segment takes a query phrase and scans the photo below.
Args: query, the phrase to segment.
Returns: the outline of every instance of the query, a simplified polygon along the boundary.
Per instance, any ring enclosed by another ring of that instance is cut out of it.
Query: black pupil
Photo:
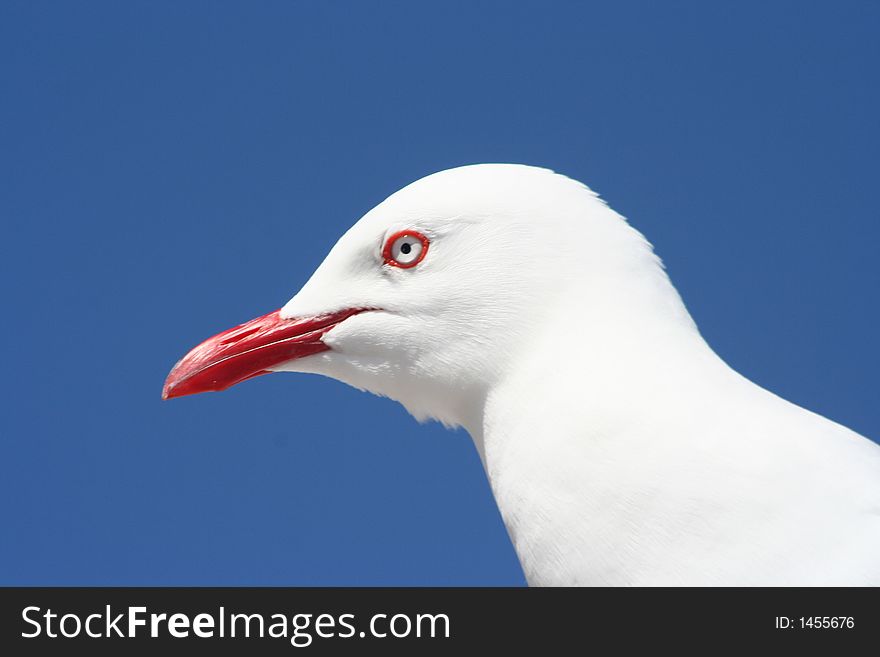
[[[405,255],[410,253],[412,249],[411,243],[405,242],[400,246],[400,251]]]

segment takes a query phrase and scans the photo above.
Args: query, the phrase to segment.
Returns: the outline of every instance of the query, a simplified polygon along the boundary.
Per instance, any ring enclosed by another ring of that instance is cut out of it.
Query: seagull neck
[[[726,376],[732,372],[704,341],[676,291],[662,270],[658,267],[639,277],[616,276],[568,291],[541,314],[544,319],[511,361],[511,366],[498,377],[487,393],[478,433],[487,445],[504,440],[497,432],[509,419],[541,417],[548,421],[551,412],[561,413],[544,424],[548,427],[564,423],[568,416],[582,415],[588,410],[604,417],[621,414],[628,418],[648,410],[645,403],[687,386],[700,385],[717,376]]]
[[[610,503],[609,496],[620,495],[621,499],[637,493],[621,483],[610,488],[606,482],[624,480],[626,472],[652,467],[652,458],[677,458],[672,452],[664,454],[663,435],[675,435],[686,441],[700,441],[688,424],[694,410],[687,400],[700,399],[706,387],[729,384],[737,376],[707,347],[670,284],[666,296],[625,294],[611,303],[600,304],[598,298],[585,295],[588,304],[567,321],[560,321],[559,314],[516,361],[516,367],[489,391],[484,409],[482,430],[474,436],[501,513],[528,576],[530,560],[523,555],[552,554],[571,528],[604,521],[601,504]]]

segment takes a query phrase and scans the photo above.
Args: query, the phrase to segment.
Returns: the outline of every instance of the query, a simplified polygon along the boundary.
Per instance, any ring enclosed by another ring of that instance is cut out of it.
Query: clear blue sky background
[[[280,306],[298,289],[341,233],[368,209],[407,182],[437,170],[472,162],[521,162],[547,166],[589,183],[652,240],[707,339],[736,369],[781,395],[876,439],[880,436],[878,397],[878,160],[880,145],[880,4],[873,2],[643,3],[622,2],[4,2],[0,7],[0,206],[2,257],[0,468],[0,584],[439,584],[522,585],[522,575],[467,434],[417,424],[397,405],[316,376],[265,376],[224,393],[160,402],[160,389],[169,367],[192,345],[223,328]]]

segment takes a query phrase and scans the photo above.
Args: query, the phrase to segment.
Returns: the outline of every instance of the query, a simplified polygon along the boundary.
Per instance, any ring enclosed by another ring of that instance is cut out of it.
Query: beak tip
[[[177,390],[179,381],[174,380],[172,376],[173,370],[166,379],[163,385],[161,396],[163,401],[171,399],[181,395]]]

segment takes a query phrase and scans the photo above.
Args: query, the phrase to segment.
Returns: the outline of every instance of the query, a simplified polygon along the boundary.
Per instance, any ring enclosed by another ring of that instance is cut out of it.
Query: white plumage
[[[341,238],[309,281],[282,310],[281,318],[312,316],[348,308],[381,308],[349,317],[322,337],[329,350],[282,364],[272,369],[320,373],[401,402],[415,417],[466,428],[478,448],[499,507],[530,585],[880,585],[880,447],[846,428],[792,404],[755,385],[731,369],[707,346],[647,241],[583,185],[547,170],[517,165],[476,165],[440,172],[409,185],[369,212]],[[417,230],[431,240],[424,261],[409,269],[382,266],[381,249],[388,236],[403,230]]]

